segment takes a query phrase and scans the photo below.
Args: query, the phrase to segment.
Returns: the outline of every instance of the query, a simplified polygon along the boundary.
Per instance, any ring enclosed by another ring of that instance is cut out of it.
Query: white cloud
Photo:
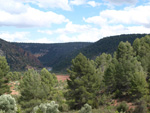
[[[64,34],[73,33],[77,33],[86,32],[90,30],[91,28],[92,27],[88,25],[84,25],[74,24],[72,22],[68,22],[65,27],[66,28],[61,28],[56,30],[55,33],[60,33]]]
[[[91,17],[87,18],[88,19],[83,18],[84,21],[88,23],[93,23],[100,26],[103,26],[107,24],[107,19],[100,16],[93,16],[95,17]]]
[[[26,12],[25,13],[17,14],[11,14],[7,12],[3,11],[0,11],[1,18],[0,19],[0,26],[8,26],[25,27],[48,27],[52,24],[60,24],[64,22],[68,22],[70,20],[66,19],[63,15],[60,15],[50,11],[48,12],[44,12],[37,9],[36,9],[29,7],[28,7]]]
[[[69,5],[69,4],[68,0],[33,0],[35,1],[31,0],[22,0],[25,2],[30,2],[37,5],[42,8],[60,8],[64,10],[69,10],[70,12],[71,8]]]
[[[130,4],[133,5],[131,4],[135,4],[139,1],[137,0],[104,0],[102,1],[107,1],[115,5]]]
[[[70,3],[70,4],[75,5],[81,5],[86,4],[86,0],[71,0]]]
[[[22,42],[27,41],[30,34],[29,32],[17,32],[13,33],[5,32],[0,32],[0,38],[1,38],[7,41],[14,42]]]
[[[100,6],[101,4],[94,1],[90,1],[86,3],[90,5],[93,7]]]
[[[54,42],[50,40],[46,37],[44,37],[39,39],[33,40],[31,40],[31,39],[25,42],[32,43],[54,43]]]
[[[52,35],[54,33],[50,30],[39,30],[36,32],[47,34]]]
[[[12,14],[17,14],[26,12],[27,8],[27,5],[25,5],[22,3],[16,0],[7,0],[3,1],[5,0],[0,0],[0,10],[2,10]]]
[[[99,16],[90,17],[86,19],[84,17],[84,21],[89,23],[93,23],[101,26],[107,24],[118,24],[135,25],[142,25],[146,27],[150,27],[150,15],[149,10],[150,12],[150,6],[140,6],[133,8],[129,7],[124,9],[125,10],[105,10],[101,12]]]

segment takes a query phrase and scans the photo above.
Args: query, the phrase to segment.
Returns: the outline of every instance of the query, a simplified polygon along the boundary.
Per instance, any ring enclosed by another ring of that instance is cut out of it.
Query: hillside
[[[0,40],[0,55],[2,56],[6,56],[7,61],[10,66],[11,69],[14,70],[23,70],[29,67],[42,67],[42,65],[38,59],[29,52],[25,51],[21,48],[20,48],[15,45],[1,39]]]
[[[64,69],[70,65],[71,64],[71,60],[75,57],[81,52],[82,53],[87,57],[91,59],[93,59],[97,56],[105,52],[106,53],[108,53],[113,54],[114,50],[115,52],[117,48],[119,43],[122,41],[125,42],[127,41],[131,43],[131,45],[136,38],[141,38],[145,36],[147,34],[128,34],[126,35],[121,35],[106,37],[86,47],[76,51],[72,53],[67,56],[62,60],[60,59],[59,63],[54,65],[53,64],[54,69],[59,70]]]
[[[60,63],[60,61],[62,61],[68,57],[66,56],[69,56],[76,51],[87,46],[91,45],[91,43],[83,42],[76,42],[72,43],[64,43],[48,44],[32,43],[12,43],[22,48],[27,51],[31,52],[35,56],[42,62],[44,66],[53,67],[57,64],[58,66]],[[66,66],[66,65],[64,62],[62,65]]]
[[[51,67],[53,67],[54,72],[55,71],[59,71],[64,70],[70,66],[71,62],[72,59],[77,56],[80,52],[84,54],[87,57],[91,59],[93,59],[97,56],[105,52],[106,53],[108,53],[113,54],[113,53],[117,48],[118,45],[122,40],[123,42],[128,41],[132,44],[135,39],[138,38],[144,37],[146,34],[129,34],[127,35],[121,35],[106,37],[94,43],[72,43],[66,43],[48,44],[30,43],[12,43],[24,49],[25,50],[30,52],[40,60],[44,66]]]

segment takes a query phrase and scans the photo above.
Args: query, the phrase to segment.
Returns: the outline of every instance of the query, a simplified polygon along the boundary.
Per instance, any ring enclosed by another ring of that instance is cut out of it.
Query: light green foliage
[[[40,113],[38,112],[43,113],[59,113],[58,107],[60,106],[57,104],[55,104],[55,101],[50,102],[52,103],[48,103],[40,104],[40,105],[33,108],[33,112],[31,113]]]
[[[82,109],[78,112],[81,113],[92,113],[92,107],[90,105],[86,104],[81,108]]]
[[[0,110],[1,110],[6,113],[16,113],[17,109],[16,101],[15,100],[11,95],[8,95],[4,94],[6,95],[1,95],[0,98]]]
[[[5,57],[1,57],[0,55],[0,95],[1,95],[7,92],[8,94],[10,91],[10,90],[7,84],[5,83],[8,83],[8,79],[7,81],[6,76],[9,71],[9,67]]]
[[[71,102],[70,105],[73,108],[79,109],[86,103],[90,104],[93,107],[97,107],[98,105],[98,101],[96,97],[96,95],[99,91],[100,85],[100,79],[93,64],[82,54],[80,53],[76,58],[72,60],[72,65],[70,70],[68,70],[68,71],[70,75],[70,80],[68,80],[68,92],[66,98]]]
[[[29,70],[25,73],[23,78],[21,82],[20,83],[20,91],[21,95],[20,100],[20,105],[21,103],[23,110],[24,108],[26,112],[30,112],[32,109],[32,107],[37,105],[42,102],[47,100],[48,99],[52,99],[52,87],[53,87],[55,83],[53,79],[53,75],[49,73],[46,69],[43,69],[40,74],[37,71],[33,70]]]

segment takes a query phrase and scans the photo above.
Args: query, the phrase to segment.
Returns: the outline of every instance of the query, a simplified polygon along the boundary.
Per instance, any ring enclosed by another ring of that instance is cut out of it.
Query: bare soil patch
[[[70,78],[68,77],[70,76],[65,75],[56,75],[58,81],[64,81]]]

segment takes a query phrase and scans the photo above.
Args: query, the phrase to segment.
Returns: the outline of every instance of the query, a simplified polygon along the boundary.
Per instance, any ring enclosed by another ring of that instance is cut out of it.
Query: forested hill
[[[72,55],[72,53],[83,48],[92,44],[93,43],[83,42],[74,42],[70,43],[64,43],[48,44],[32,43],[12,43],[24,49],[25,50],[30,51],[35,56],[42,62],[44,66],[53,67],[57,64],[58,66],[60,63],[60,61],[62,61],[66,59],[66,57]],[[63,65],[66,66],[66,64],[63,64],[62,65],[63,68]],[[68,62],[67,64],[68,65]]]
[[[89,58],[94,58],[94,57],[99,55],[105,52],[106,53],[108,53],[112,54],[115,50],[116,52],[116,50],[118,46],[121,41],[125,42],[127,41],[131,43],[131,45],[136,38],[141,38],[145,36],[146,35],[148,34],[124,34],[122,35],[112,36],[103,38],[87,47],[82,49],[80,52],[81,52],[86,56]]]
[[[61,60],[61,58],[58,64],[53,65],[54,69],[59,70],[63,69],[67,67],[71,64],[71,60],[75,57],[81,52],[82,53],[87,57],[91,59],[93,59],[97,56],[105,52],[106,53],[108,53],[113,54],[114,50],[115,52],[117,48],[119,43],[122,41],[125,42],[127,41],[131,43],[131,45],[136,38],[141,38],[145,36],[147,34],[127,34],[125,35],[121,35],[106,37],[86,47],[76,51],[72,53],[67,55],[65,58],[66,59]]]
[[[26,51],[25,51],[21,48],[17,47],[17,46],[12,44],[9,42],[5,41],[1,39],[0,40],[0,54],[1,56],[5,56],[9,65],[11,66],[9,67],[13,70],[24,70],[25,68],[32,67],[42,67],[42,65],[38,59],[30,53]]]

